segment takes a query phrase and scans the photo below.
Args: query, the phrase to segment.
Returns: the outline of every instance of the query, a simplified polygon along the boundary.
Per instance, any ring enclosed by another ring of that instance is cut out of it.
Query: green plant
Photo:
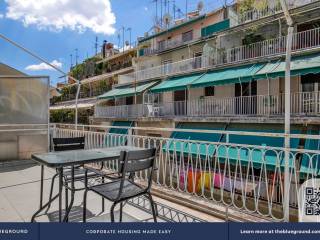
[[[100,81],[99,84],[99,89],[103,92],[105,92],[111,89],[111,85],[106,81],[108,80],[102,80],[104,81]]]
[[[264,10],[268,8],[268,1],[266,0],[256,0],[253,5],[254,5],[254,8],[261,11],[262,10]]]
[[[239,3],[239,13],[242,14],[247,11],[255,9],[254,8],[254,4],[255,0],[241,0]]]
[[[104,63],[97,63],[99,64],[95,64],[95,75],[99,75],[103,73],[103,69]]]
[[[75,119],[75,109],[61,109],[57,110],[51,110],[50,113],[50,121],[53,123],[74,123]],[[78,109],[78,122],[81,124],[89,124],[89,117],[93,115],[93,109],[89,108],[90,109]]]
[[[254,31],[249,32],[251,33],[246,34],[245,38],[243,40],[243,45],[248,45],[258,42],[265,40],[263,39],[265,38],[261,35],[256,35]]]
[[[90,85],[91,84],[82,84],[81,87],[81,97],[89,97],[90,95],[91,90]]]

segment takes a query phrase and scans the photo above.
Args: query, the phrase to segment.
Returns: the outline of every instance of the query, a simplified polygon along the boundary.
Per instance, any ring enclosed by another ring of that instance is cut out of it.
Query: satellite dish
[[[171,16],[169,14],[165,14],[163,18],[163,21],[166,25],[167,26],[170,24],[171,20]]]
[[[203,1],[199,1],[197,5],[197,9],[199,12],[203,10],[204,6],[204,5]]]

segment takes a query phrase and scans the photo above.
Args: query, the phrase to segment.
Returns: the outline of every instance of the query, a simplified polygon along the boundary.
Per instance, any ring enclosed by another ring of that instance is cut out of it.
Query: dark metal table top
[[[143,148],[134,147],[130,146],[117,146],[119,147],[100,148],[96,149],[84,150],[74,150],[70,151],[54,152],[38,154],[33,154],[32,159],[40,164],[53,168],[58,168],[68,166],[79,165],[97,162],[105,160],[106,161],[111,160],[118,159],[121,151],[131,151],[142,150]]]

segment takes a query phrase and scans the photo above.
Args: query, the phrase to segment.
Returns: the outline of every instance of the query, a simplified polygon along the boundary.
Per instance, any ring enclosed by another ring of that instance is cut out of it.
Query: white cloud
[[[89,29],[96,33],[107,34],[112,34],[116,31],[113,26],[116,20],[114,13],[112,12],[110,0],[30,0],[4,0],[7,4],[6,17],[15,20],[21,21],[25,26],[34,25],[38,27],[38,29],[44,29],[54,31],[60,31],[64,29],[68,29],[83,32]]]
[[[30,66],[25,67],[25,70],[35,71],[46,70],[55,70],[52,67],[43,62],[42,63],[33,65],[28,65]],[[54,60],[50,63],[53,65],[59,68],[63,67],[62,66],[62,63],[56,60]]]
[[[144,7],[144,10],[147,11],[148,11],[148,7]]]
[[[5,16],[3,14],[0,14],[0,19],[1,19]]]

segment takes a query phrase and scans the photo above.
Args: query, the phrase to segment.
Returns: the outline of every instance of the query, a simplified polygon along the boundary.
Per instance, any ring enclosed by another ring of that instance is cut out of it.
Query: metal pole
[[[284,221],[289,222],[290,220],[290,209],[289,207],[290,199],[289,195],[290,191],[290,175],[289,171],[290,145],[290,112],[291,98],[290,100],[291,90],[290,82],[291,80],[290,76],[291,62],[292,38],[294,29],[293,26],[293,21],[289,13],[285,0],[281,0],[281,5],[285,15],[288,27],[287,41],[286,46],[286,53],[285,76],[285,147],[284,145],[285,151],[285,158],[284,181],[284,197],[283,201]]]
[[[123,46],[122,52],[124,52],[125,48],[125,39],[124,34],[125,28],[123,25],[122,30],[122,36],[123,40],[122,38]]]
[[[289,222],[289,200],[290,178],[289,167],[290,147],[290,115],[291,115],[290,111],[291,101],[290,97],[291,93],[290,80],[291,56],[292,37],[294,28],[293,27],[289,27],[288,29],[286,58],[285,75],[285,163],[284,186],[284,217],[285,221]]]

